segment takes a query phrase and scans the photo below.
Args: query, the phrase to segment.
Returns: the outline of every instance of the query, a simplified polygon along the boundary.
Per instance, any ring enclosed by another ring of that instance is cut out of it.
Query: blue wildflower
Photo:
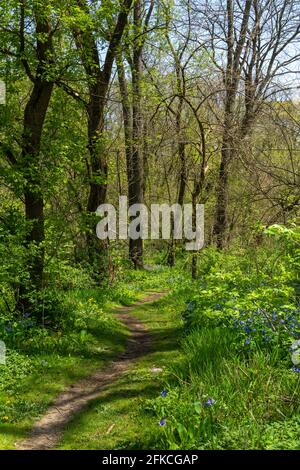
[[[166,425],[166,419],[161,419],[159,422],[159,426],[161,426],[161,427]]]
[[[249,345],[251,342],[251,338],[246,338],[245,343],[245,345]]]
[[[166,397],[168,393],[166,389],[163,389],[160,394],[162,397]]]
[[[209,407],[215,404],[215,400],[213,398],[209,398],[203,405],[203,406],[208,407]]]
[[[293,366],[291,369],[293,372],[300,373],[300,368],[299,368],[294,365]]]

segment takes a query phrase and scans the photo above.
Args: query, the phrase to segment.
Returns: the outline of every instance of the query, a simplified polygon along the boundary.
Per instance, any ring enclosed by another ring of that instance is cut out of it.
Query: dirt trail
[[[16,444],[17,450],[49,450],[54,448],[59,442],[66,425],[76,414],[84,409],[90,401],[96,398],[110,383],[118,378],[129,369],[136,359],[148,353],[151,348],[151,337],[145,328],[141,321],[131,316],[129,313],[143,303],[156,301],[167,293],[165,292],[156,292],[150,294],[134,304],[128,307],[121,307],[114,309],[117,313],[118,318],[129,328],[131,335],[128,341],[126,350],[120,355],[118,359],[105,368],[97,371],[88,377],[70,386],[57,397],[55,401],[45,414],[34,426],[28,438]]]

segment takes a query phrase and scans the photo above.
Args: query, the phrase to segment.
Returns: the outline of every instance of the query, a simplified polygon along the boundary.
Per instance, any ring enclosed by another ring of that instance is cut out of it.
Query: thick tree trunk
[[[29,101],[25,109],[24,118],[22,161],[24,168],[23,173],[26,181],[24,193],[25,199],[25,214],[30,226],[29,232],[27,236],[27,243],[34,243],[36,248],[35,253],[30,263],[30,278],[33,288],[40,288],[42,284],[44,250],[43,246],[44,238],[44,216],[43,212],[44,206],[38,162],[40,149],[42,129],[54,84],[38,80],[35,84]]]
[[[81,56],[82,63],[86,74],[89,91],[89,101],[87,106],[88,126],[88,148],[90,156],[90,161],[88,166],[90,187],[87,205],[88,222],[87,227],[87,246],[89,262],[97,276],[105,277],[108,269],[108,262],[107,243],[100,242],[96,237],[95,229],[97,222],[95,213],[98,206],[106,202],[108,168],[103,138],[106,100],[114,60],[122,38],[132,0],[124,0],[121,5],[119,15],[112,33],[105,57],[103,67],[100,66],[100,57],[95,32],[88,27],[84,29],[74,28],[74,36],[77,48]],[[85,0],[77,0],[78,6],[85,14],[89,14],[89,3]]]
[[[103,280],[107,276],[108,270],[109,259],[107,251],[107,243],[98,239],[95,234],[95,228],[97,221],[95,214],[98,207],[106,202],[108,169],[105,149],[103,145],[104,115],[105,99],[107,93],[108,83],[102,83],[100,69],[96,77],[96,83],[90,86],[90,97],[88,109],[88,148],[90,156],[89,169],[89,194],[87,204],[88,221],[86,238],[89,263],[92,267],[97,279]]]
[[[46,19],[40,17],[39,12],[36,12],[36,30],[37,34],[43,34],[43,41],[37,40],[37,46],[36,53],[39,62],[36,71],[33,88],[28,102],[24,111],[21,166],[25,182],[24,194],[25,204],[25,215],[29,227],[26,239],[26,246],[28,247],[30,255],[28,260],[29,280],[29,285],[21,285],[18,303],[18,309],[22,311],[34,308],[29,299],[29,292],[36,291],[42,289],[44,262],[44,209],[43,192],[39,164],[39,158],[41,143],[42,132],[49,104],[53,89],[53,82],[48,81],[47,76],[49,66],[51,66],[53,58],[53,49],[50,25]]]
[[[99,205],[103,204],[106,200],[108,168],[106,158],[105,149],[102,141],[103,137],[104,117],[104,97],[106,96],[107,88],[106,86],[100,87],[101,83],[90,93],[90,102],[88,112],[88,148],[90,155],[90,189],[87,206],[87,211],[90,213],[94,213]]]

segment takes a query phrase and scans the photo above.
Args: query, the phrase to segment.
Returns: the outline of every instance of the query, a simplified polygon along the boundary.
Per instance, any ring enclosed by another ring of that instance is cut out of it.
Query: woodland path
[[[70,386],[57,397],[44,416],[38,421],[34,425],[29,436],[24,440],[16,444],[17,450],[50,450],[57,446],[63,434],[65,427],[72,419],[75,415],[83,410],[87,407],[91,400],[97,398],[99,394],[128,370],[136,360],[150,352],[151,348],[151,336],[141,321],[131,315],[131,312],[142,304],[149,302],[153,302],[164,296],[167,292],[153,292],[137,302],[129,306],[123,306],[115,309],[118,318],[126,325],[130,332],[130,336],[127,345],[126,349],[119,357],[119,358],[103,369],[98,370],[91,375]]]

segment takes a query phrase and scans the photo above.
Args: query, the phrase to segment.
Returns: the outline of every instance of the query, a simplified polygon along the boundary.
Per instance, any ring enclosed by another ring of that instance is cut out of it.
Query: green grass
[[[297,437],[300,431],[298,415],[300,408],[299,394],[300,390],[300,377],[286,368],[285,364],[277,364],[277,357],[257,351],[248,358],[239,356],[232,347],[233,333],[222,328],[204,328],[190,332],[183,344],[183,360],[173,368],[179,382],[170,392],[163,405],[163,412],[168,421],[164,434],[158,444],[159,448],[184,449],[256,449],[281,448],[278,437],[286,432],[285,445],[289,448],[298,448]],[[163,415],[161,402],[154,400],[152,407],[158,417]],[[216,402],[210,407],[202,406],[210,397]]]
[[[34,421],[44,412],[55,397],[67,386],[77,381],[81,378],[88,375],[97,368],[103,367],[124,349],[127,335],[122,327],[108,338],[97,337],[98,344],[102,347],[97,357],[89,358],[81,357],[77,355],[57,355],[53,354],[47,355],[39,354],[29,357],[29,363],[32,367],[25,376],[20,378],[19,382],[0,392],[0,404],[2,413],[0,427],[0,449],[12,449],[17,439],[24,438],[26,434],[30,429]],[[44,365],[44,360],[47,365]]]
[[[67,386],[92,373],[95,369],[104,367],[122,352],[125,348],[128,337],[128,330],[117,320],[113,311],[117,305],[128,305],[144,297],[148,292],[159,290],[168,284],[168,269],[157,272],[128,271],[123,279],[109,290],[104,291],[100,288],[90,288],[80,289],[76,286],[68,291],[64,299],[63,322],[62,328],[30,331],[10,339],[7,351],[7,364],[0,367],[0,449],[13,449],[16,441],[24,438],[34,423],[45,411],[58,394]]]
[[[127,305],[149,292],[162,290],[168,288],[173,289],[168,295],[158,301],[138,306],[131,312],[143,322],[152,335],[153,349],[143,357],[139,358],[123,376],[114,382],[93,401],[85,411],[74,417],[65,430],[59,449],[299,449],[300,423],[300,374],[291,371],[290,354],[285,343],[280,347],[271,341],[267,348],[253,336],[248,350],[244,347],[245,339],[237,329],[232,329],[223,320],[226,316],[221,308],[214,307],[222,301],[223,291],[231,298],[233,289],[239,289],[238,294],[230,300],[234,306],[245,299],[250,278],[244,283],[234,283],[220,275],[214,277],[204,272],[197,281],[192,281],[178,270],[159,269],[153,272],[128,272],[104,306],[102,292],[96,289],[73,292],[77,303],[81,300],[85,306],[80,312],[83,317],[91,294],[104,313],[102,320],[100,309],[98,321],[90,322],[81,347],[71,353],[62,347],[63,353],[40,354],[36,351],[27,357],[22,351],[12,360],[11,384],[0,396],[9,420],[0,425],[3,435],[0,439],[0,448],[13,448],[13,443],[24,436],[34,421],[46,408],[51,401],[65,386],[107,363],[124,348],[128,332],[114,320],[113,307],[120,303]],[[266,293],[272,311],[272,290]],[[212,406],[204,406],[209,398],[216,400]],[[167,397],[161,397],[160,393],[163,388],[168,389]],[[161,428],[158,423],[163,417],[167,424]],[[88,311],[91,316],[94,306],[92,301]],[[188,312],[183,322],[180,313]],[[40,360],[47,360],[48,366],[43,366]],[[104,322],[108,322],[108,330],[103,329]],[[190,301],[196,299],[196,309]],[[207,287],[207,279],[213,282]]]
[[[169,364],[178,362],[180,357],[178,349],[181,332],[181,323],[178,313],[180,309],[178,302],[170,295],[158,301],[140,306],[131,313],[142,320],[151,333],[153,340],[152,351],[144,357],[140,358],[124,376],[115,382],[92,403],[87,411],[78,416],[69,424],[59,447],[61,449],[148,449],[154,446],[157,439],[157,434],[162,432],[155,414],[149,410],[149,400],[159,396],[165,382],[171,378]],[[162,372],[152,372],[153,368],[162,369]]]
[[[13,449],[16,441],[25,437],[36,419],[42,414],[57,395],[67,386],[92,373],[95,369],[103,367],[110,362],[125,349],[128,333],[126,329],[121,323],[117,322],[111,312],[113,303],[109,302],[103,310],[103,318],[98,316],[98,311],[85,325],[84,334],[66,331],[48,332],[45,338],[35,337],[30,337],[25,340],[15,349],[12,344],[7,350],[7,360],[5,366],[0,366],[1,373],[0,380],[0,449]],[[82,291],[81,298],[79,291],[69,294],[82,299],[83,305],[88,294],[91,299],[92,292]],[[92,317],[93,303],[88,309]],[[80,316],[76,320],[81,320]]]

